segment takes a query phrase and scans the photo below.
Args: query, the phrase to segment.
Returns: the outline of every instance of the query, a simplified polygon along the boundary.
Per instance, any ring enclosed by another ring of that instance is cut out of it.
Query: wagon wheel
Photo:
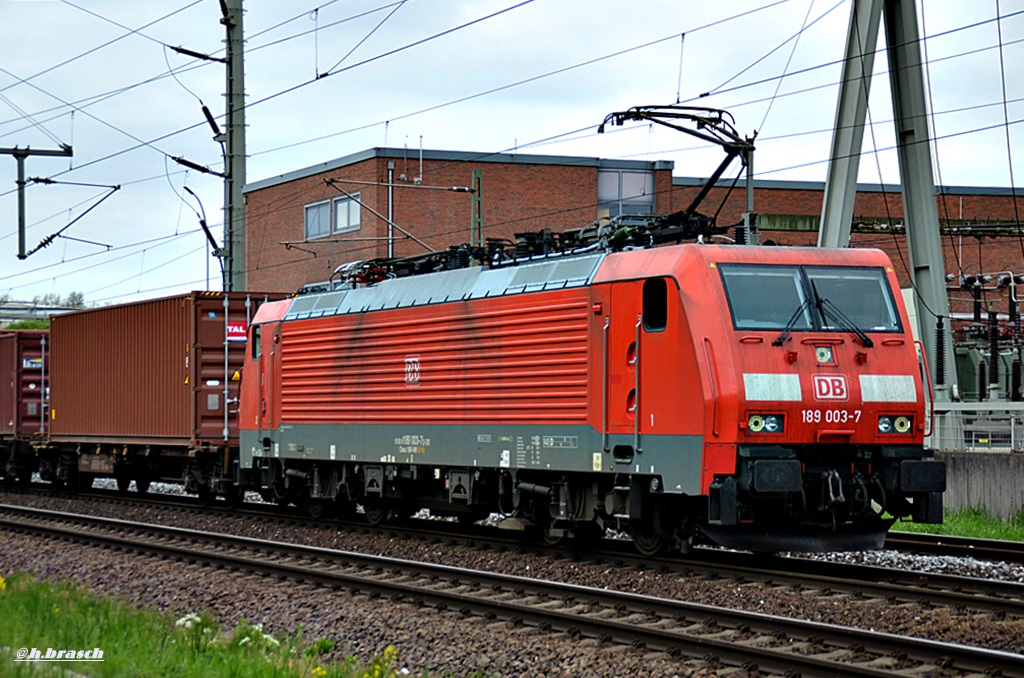
[[[197,487],[198,500],[201,506],[209,506],[213,504],[216,498],[216,494],[207,484],[201,483]]]
[[[67,492],[76,492],[79,486],[79,476],[76,463],[72,460],[62,457],[58,462],[56,473],[55,487]]]
[[[136,489],[139,494],[144,494],[148,492],[152,481],[148,478],[136,478]]]
[[[128,492],[129,487],[131,482],[131,478],[127,474],[123,473],[119,473],[115,475],[116,486],[119,492],[123,494]]]
[[[372,525],[377,526],[389,521],[393,515],[392,507],[385,501],[381,499],[373,499],[364,503],[365,516],[368,522]]]
[[[233,509],[240,507],[244,500],[244,489],[231,483],[223,493],[226,508]]]

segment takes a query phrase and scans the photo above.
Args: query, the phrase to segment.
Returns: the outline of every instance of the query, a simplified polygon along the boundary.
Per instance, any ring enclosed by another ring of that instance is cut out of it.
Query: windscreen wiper
[[[836,323],[837,329],[848,331],[854,334],[860,339],[863,346],[869,348],[873,346],[873,341],[831,301],[820,296],[816,288],[814,281],[812,280],[811,285],[816,307],[817,307],[823,321],[827,321],[831,317]]]
[[[772,343],[773,346],[782,346],[785,342],[793,330],[798,320],[806,309],[808,308],[812,300],[810,297],[807,297],[798,307],[785,326],[780,334]]]

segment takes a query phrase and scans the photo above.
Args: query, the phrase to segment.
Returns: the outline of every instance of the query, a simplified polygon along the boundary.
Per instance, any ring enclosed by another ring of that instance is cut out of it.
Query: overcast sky
[[[763,179],[824,181],[851,0],[641,0],[631,3],[608,0],[287,0],[245,0],[248,181],[256,181],[377,146],[489,152],[497,151],[674,161],[676,176],[706,176],[719,164],[722,151],[674,131],[634,124],[602,136],[594,132],[606,114],[638,105],[684,103],[728,109],[742,134],[758,133],[755,173]],[[110,192],[101,186],[122,186],[46,247],[21,262],[17,254],[16,161],[0,154],[0,294],[16,299],[80,291],[90,303],[114,303],[205,289],[220,289],[220,273],[198,226],[198,203],[181,189],[186,185],[199,196],[218,241],[222,236],[222,186],[218,178],[185,170],[167,158],[176,155],[221,170],[221,151],[202,115],[200,99],[219,117],[223,112],[224,66],[174,54],[166,44],[215,55],[224,48],[218,0],[0,0],[0,148],[52,149],[72,144],[74,158],[28,157],[26,175],[98,186],[30,185],[27,192],[28,249],[62,229]],[[948,186],[1021,186],[1023,174],[1024,0],[927,0],[922,19],[929,70],[933,133],[937,138],[938,178]],[[898,183],[887,78],[875,77],[869,110],[875,133],[865,140],[861,166],[860,181]],[[875,73],[885,72],[885,57],[879,57]]]

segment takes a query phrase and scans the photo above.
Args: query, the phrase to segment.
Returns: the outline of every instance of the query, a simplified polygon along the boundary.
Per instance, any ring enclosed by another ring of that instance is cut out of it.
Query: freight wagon
[[[42,477],[66,486],[89,485],[95,477],[113,477],[123,491],[133,480],[141,493],[156,479],[183,482],[187,490],[208,497],[216,490],[227,491],[224,472],[232,450],[237,449],[237,417],[238,371],[242,366],[248,322],[266,296],[241,293],[195,292],[191,294],[86,310],[54,317],[51,322],[50,345],[51,404],[47,438],[36,447]]]

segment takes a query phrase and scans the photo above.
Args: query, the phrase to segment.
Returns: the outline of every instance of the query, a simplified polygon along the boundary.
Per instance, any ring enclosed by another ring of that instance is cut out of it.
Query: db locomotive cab
[[[879,252],[848,253],[842,265],[830,263],[831,253],[811,254],[806,251],[792,263],[716,262],[723,300],[731,321],[731,337],[725,342],[736,368],[735,472],[716,475],[709,487],[708,535],[717,541],[741,548],[819,550],[879,548],[892,521],[903,517],[926,523],[941,523],[941,494],[945,488],[945,466],[922,447],[927,420],[922,366],[891,266]]]

